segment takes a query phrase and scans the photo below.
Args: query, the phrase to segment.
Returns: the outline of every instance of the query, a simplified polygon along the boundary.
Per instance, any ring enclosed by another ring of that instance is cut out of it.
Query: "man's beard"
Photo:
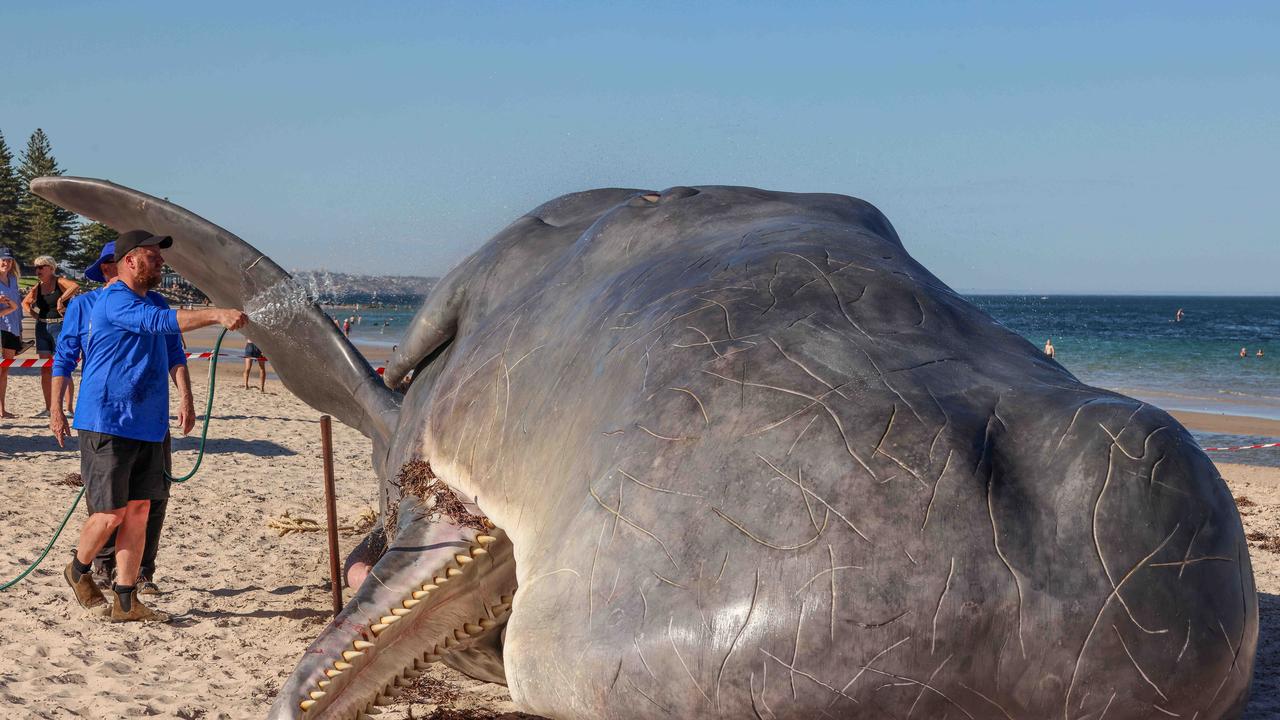
[[[150,268],[139,268],[136,274],[136,281],[143,285],[147,291],[159,286],[161,280],[162,274],[159,270],[155,270]]]

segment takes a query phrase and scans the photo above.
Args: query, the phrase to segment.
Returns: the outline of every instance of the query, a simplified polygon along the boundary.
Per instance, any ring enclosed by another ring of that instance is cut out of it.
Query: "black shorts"
[[[35,326],[36,346],[37,352],[51,354],[55,352],[57,339],[62,329],[62,323],[60,319],[56,322],[38,321]]]
[[[81,474],[85,487],[89,513],[105,512],[124,508],[128,501],[164,499],[168,497],[170,481],[164,477],[165,463],[164,443],[144,441],[84,430],[78,432],[81,457]]]
[[[246,359],[263,359],[263,355],[260,349],[253,342],[246,342],[243,351],[243,357]]]
[[[16,352],[21,352],[23,348],[23,344],[19,336],[9,332],[0,330],[0,348],[7,350],[12,350]]]

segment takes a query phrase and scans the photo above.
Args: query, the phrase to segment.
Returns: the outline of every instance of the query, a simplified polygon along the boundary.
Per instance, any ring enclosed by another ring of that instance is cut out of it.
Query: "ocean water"
[[[1166,408],[1256,416],[1280,420],[1280,297],[1046,296],[971,296],[969,300],[1039,348],[1051,337],[1058,361],[1084,383],[1115,390]],[[1174,320],[1179,307],[1185,312],[1181,323]],[[1265,352],[1261,359],[1255,355],[1260,348]],[[1239,357],[1243,346],[1247,357]]]
[[[355,309],[352,305],[338,307],[324,307],[325,311],[341,323],[344,318],[354,316],[359,318],[359,322],[353,324],[350,331],[350,338],[358,344],[391,347],[399,343],[419,307],[413,306],[366,308]]]

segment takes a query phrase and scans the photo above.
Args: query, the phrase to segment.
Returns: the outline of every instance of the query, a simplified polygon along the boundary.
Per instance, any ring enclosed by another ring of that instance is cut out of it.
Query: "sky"
[[[875,204],[890,218],[911,255],[961,292],[1280,294],[1280,3],[955,3],[701,2],[172,3],[0,3],[0,130],[16,155],[37,127],[45,129],[65,174],[104,178],[171,200],[237,233],[285,267],[377,274],[441,275],[518,216],[559,194],[602,186],[660,189],[678,185],[725,184],[854,195]]]

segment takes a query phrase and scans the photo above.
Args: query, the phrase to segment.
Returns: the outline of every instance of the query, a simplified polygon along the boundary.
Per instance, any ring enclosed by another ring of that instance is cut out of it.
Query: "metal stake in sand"
[[[332,597],[335,618],[341,611],[343,606],[340,574],[336,504],[336,497],[332,453],[331,416],[323,414],[320,419],[327,524]]]

